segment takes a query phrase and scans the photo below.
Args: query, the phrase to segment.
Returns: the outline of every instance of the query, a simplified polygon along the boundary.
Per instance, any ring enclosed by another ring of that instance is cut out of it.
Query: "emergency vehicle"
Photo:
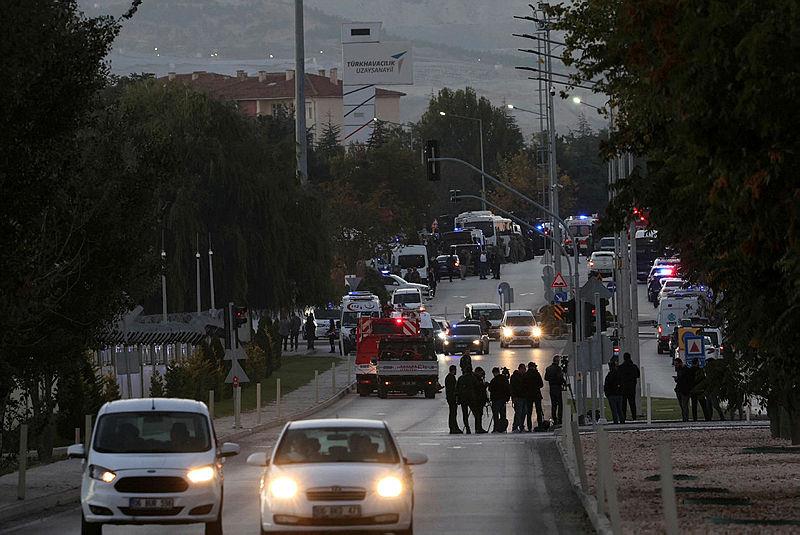
[[[593,234],[596,220],[591,217],[582,215],[580,216],[567,218],[565,222],[570,231],[570,235],[575,236],[579,253],[584,254],[588,256],[594,249],[594,238]],[[563,236],[563,245],[566,250],[571,252],[573,244],[571,236]]]
[[[369,292],[359,291],[351,292],[342,297],[340,329],[340,347],[343,355],[347,355],[352,351],[356,349],[354,336],[359,319],[363,317],[380,317],[381,313],[381,304],[379,298]]]

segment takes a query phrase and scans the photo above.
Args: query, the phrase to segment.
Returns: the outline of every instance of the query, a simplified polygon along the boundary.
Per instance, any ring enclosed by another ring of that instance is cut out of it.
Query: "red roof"
[[[294,97],[295,78],[287,80],[285,72],[277,73],[265,73],[263,82],[259,80],[259,76],[233,76],[214,73],[201,72],[193,74],[174,74],[174,80],[170,82],[169,77],[160,77],[159,81],[171,83],[182,83],[208,93],[213,97],[223,100],[287,99]],[[305,93],[307,97],[342,97],[342,82],[340,78],[335,85],[329,76],[306,73]],[[405,93],[377,88],[375,97],[405,97]],[[198,78],[192,80],[193,75]]]

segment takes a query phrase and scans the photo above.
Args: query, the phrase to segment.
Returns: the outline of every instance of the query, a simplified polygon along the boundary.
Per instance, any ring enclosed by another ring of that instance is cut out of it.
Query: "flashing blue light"
[[[579,215],[578,217],[583,220],[588,219],[588,216],[584,215]]]
[[[459,227],[455,227],[454,230],[454,232],[459,232],[464,230],[463,228]]]
[[[535,226],[536,229],[541,231],[542,229],[543,231],[544,226],[541,224]]]
[[[385,275],[387,275],[391,272],[388,270],[381,270],[381,273]]]

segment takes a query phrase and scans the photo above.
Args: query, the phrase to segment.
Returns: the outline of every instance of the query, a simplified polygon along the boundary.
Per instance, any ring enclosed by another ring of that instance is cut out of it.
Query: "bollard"
[[[332,382],[331,385],[331,395],[335,395],[336,391],[336,368],[335,363],[331,363]]]
[[[647,423],[650,424],[652,423],[652,406],[651,387],[650,383],[646,383],[646,400],[647,408],[646,406],[647,412],[646,411],[647,418]]]
[[[580,483],[583,491],[588,492],[588,483],[585,464],[583,454],[582,445],[578,428],[577,421],[571,419],[570,426],[571,426],[572,444],[575,461],[575,465],[580,479]]]
[[[257,425],[261,425],[261,382],[256,383],[256,407]]]
[[[74,444],[80,444],[81,442],[81,432],[80,427],[76,427],[74,431],[74,435],[75,439]]]
[[[606,465],[608,459],[600,453],[599,440],[599,436],[600,430],[597,430],[595,437],[596,469],[596,490],[597,512],[601,515],[606,515],[607,513],[604,482],[606,477],[604,471],[608,469]]]
[[[241,396],[241,387],[234,387],[234,398],[233,402],[234,406],[234,428],[241,428],[241,408],[240,404]]]
[[[604,493],[607,500],[607,509],[612,528],[612,533],[618,535],[622,534],[620,514],[613,468],[613,462],[610,455],[610,450],[608,440],[608,434],[605,428],[599,428],[596,433],[596,437],[598,450],[598,455],[602,456],[605,460],[603,464],[603,474],[604,480],[602,484],[604,488]]]
[[[750,398],[747,398],[745,403],[746,403],[745,409],[746,419],[747,422],[750,422],[751,418],[751,402]],[[731,418],[732,420],[733,413],[732,411],[731,414]]]
[[[348,355],[347,362],[347,382],[348,390],[352,382],[352,372],[353,366],[351,360],[351,359]]]
[[[209,416],[212,421],[214,417],[215,401],[215,394],[214,390],[209,390],[208,400],[208,406]]]
[[[281,382],[280,378],[276,378],[276,401],[277,413],[279,420],[281,417]]]
[[[665,526],[667,535],[677,535],[679,531],[676,500],[671,457],[671,449],[669,443],[661,443],[659,449],[661,491],[665,518]]]
[[[85,417],[85,433],[84,446],[88,456],[89,446],[91,442],[92,430],[92,415],[88,414]]]
[[[25,500],[26,496],[26,480],[27,458],[28,450],[27,452],[28,424],[20,424],[20,438],[18,464],[18,481],[17,498],[20,500]]]
[[[318,369],[314,371],[315,394],[315,403],[319,403],[319,376]]]

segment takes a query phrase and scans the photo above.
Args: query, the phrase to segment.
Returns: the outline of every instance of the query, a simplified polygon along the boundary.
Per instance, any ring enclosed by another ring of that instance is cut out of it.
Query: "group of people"
[[[706,359],[705,368],[700,367],[698,358],[693,359],[690,366],[686,366],[680,358],[674,359],[675,379],[676,384],[675,389],[676,395],[681,411],[683,421],[689,421],[689,405],[691,401],[691,410],[693,422],[698,420],[698,405],[700,406],[705,420],[709,421],[713,419],[714,409],[718,412],[721,420],[725,420],[724,414],[720,401],[720,397],[714,385],[709,384],[708,375],[714,376],[714,369],[717,364],[714,358]]]
[[[485,373],[481,367],[472,368],[471,357],[467,350],[460,358],[461,375],[457,377],[457,366],[451,365],[445,380],[445,390],[449,411],[448,421],[450,434],[471,434],[470,413],[473,419],[475,432],[479,434],[490,432],[483,427],[483,412],[485,407],[490,409],[492,417],[491,424],[493,433],[504,433],[508,430],[507,405],[511,400],[514,413],[512,427],[513,433],[531,432],[537,430],[547,430],[548,424],[545,420],[542,408],[542,390],[545,380],[549,383],[552,411],[552,419],[554,423],[560,423],[563,411],[561,393],[566,383],[559,361],[559,355],[554,356],[552,365],[547,367],[544,380],[534,362],[520,363],[512,375],[507,368],[493,367],[491,381],[486,382]],[[464,430],[459,427],[457,415],[460,406]],[[533,426],[534,409],[537,426]]]
[[[299,337],[302,327],[305,337],[307,346],[307,350],[315,350],[316,330],[316,323],[312,314],[307,314],[304,323],[296,313],[291,314],[282,316],[280,320],[278,332],[281,339],[282,347],[284,351],[297,351],[299,344]],[[330,344],[330,353],[336,353],[336,345],[338,337],[338,330],[334,320],[330,319],[326,335]]]
[[[604,393],[609,402],[613,423],[625,423],[628,418],[627,411],[629,406],[631,413],[630,420],[636,420],[636,389],[640,374],[639,367],[633,363],[630,353],[626,352],[623,356],[623,363],[619,364],[617,358],[612,358],[609,362],[609,371],[605,378],[603,387]]]
[[[478,259],[478,270],[480,279],[486,280],[490,267],[492,274],[492,278],[499,280],[500,278],[501,255],[493,248],[488,251],[485,249],[481,250]]]

